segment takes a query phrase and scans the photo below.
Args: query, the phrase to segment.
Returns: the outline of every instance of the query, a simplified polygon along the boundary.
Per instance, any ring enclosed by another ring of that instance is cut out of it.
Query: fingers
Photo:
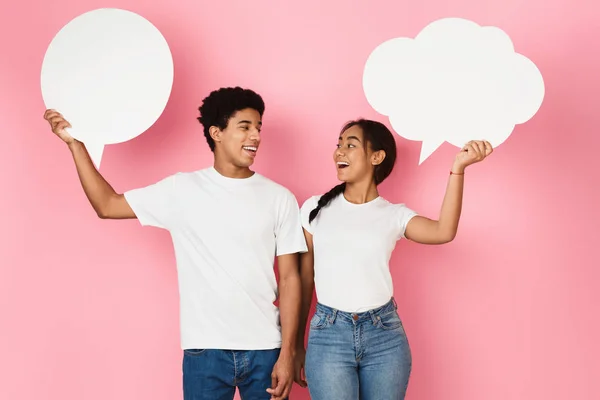
[[[489,141],[485,141],[481,140],[483,141],[477,141],[473,142],[476,143],[479,151],[478,154],[480,158],[479,159],[481,160],[490,155],[493,151],[493,147]]]
[[[304,368],[300,366],[296,368],[294,381],[300,386],[304,388],[308,387],[307,386],[306,377],[305,378]]]
[[[291,391],[292,386],[293,382],[289,382],[289,383],[285,385],[281,396],[280,399],[283,400],[288,398]],[[275,400],[280,400],[276,398]]]
[[[57,114],[57,111],[53,109],[46,109],[44,113],[44,119],[48,120],[49,117],[53,115]]]
[[[484,144],[480,141],[474,141],[473,144],[473,146],[476,151],[476,158],[477,160],[481,160],[484,158],[485,154],[485,149]]]
[[[271,396],[272,400],[283,400],[288,398],[291,391],[292,386],[293,382],[291,381],[286,383],[282,380],[280,380],[280,382],[277,388],[275,388],[274,392]],[[277,393],[281,393],[278,396]]]
[[[307,383],[306,378],[305,371],[304,367],[302,367],[300,373],[300,381],[299,385],[304,388],[306,388],[307,387]]]
[[[295,369],[294,376],[294,382],[296,382],[299,386],[304,387],[303,385],[303,381],[301,372],[301,368],[297,366]]]
[[[267,389],[267,391],[271,396],[271,400],[281,400],[286,399],[289,395],[293,383],[293,379],[288,382],[284,379],[280,379],[275,373],[272,378],[271,388]]]
[[[49,109],[45,111],[44,116],[44,120],[45,118],[48,122],[49,121],[53,118],[58,117],[56,116],[62,117],[62,114],[61,114],[55,110],[51,109]]]
[[[463,149],[470,153],[470,154],[476,161],[480,161],[484,159],[488,155],[491,150],[491,145],[489,142],[479,141],[469,141]]]
[[[470,143],[467,146],[467,150],[469,154],[472,158],[478,159],[479,157],[478,153],[479,153],[478,147],[477,147],[476,143],[472,142],[468,142]]]
[[[271,379],[272,377],[271,390],[271,394],[274,394],[277,387],[278,381],[277,376],[276,374],[272,374]]]
[[[491,154],[493,151],[493,147],[489,141],[484,141],[485,151],[486,156]]]
[[[44,117],[49,123],[53,132],[56,133],[62,132],[66,128],[70,128],[71,126],[69,122],[65,120],[62,114],[53,109],[49,109],[44,112]]]
[[[304,372],[304,361],[303,359],[301,360],[297,358],[295,362],[294,375],[294,382],[295,382],[300,386],[304,388],[308,387],[307,386],[306,380]]]
[[[271,387],[266,390],[271,396],[271,400],[274,400],[280,397],[282,393],[282,389],[281,389],[280,385],[278,385],[279,381],[276,374],[274,372],[271,377],[272,378]]]
[[[69,126],[69,123],[60,116],[55,116],[57,117],[52,117],[49,122],[54,133],[56,133],[60,132],[67,126]]]
[[[62,120],[59,122],[58,122],[54,128],[54,131],[57,132],[61,132],[66,128],[70,128],[71,126],[68,121]]]

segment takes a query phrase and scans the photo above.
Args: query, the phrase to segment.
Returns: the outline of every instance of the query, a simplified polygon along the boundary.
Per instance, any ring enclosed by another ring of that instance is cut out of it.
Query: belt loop
[[[330,318],[330,323],[334,323],[335,319],[336,319],[338,310],[337,309],[333,309],[333,312]]]
[[[395,309],[399,308],[397,306],[397,304],[394,297],[392,297],[391,299],[393,306],[394,304],[394,309]]]
[[[373,311],[374,310],[369,310],[369,313],[371,318],[374,325],[378,322],[377,317]]]

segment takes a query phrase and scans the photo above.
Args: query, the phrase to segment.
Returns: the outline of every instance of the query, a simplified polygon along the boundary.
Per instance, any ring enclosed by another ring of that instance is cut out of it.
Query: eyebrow
[[[242,120],[237,123],[238,125],[241,124],[252,124],[252,122],[248,120]],[[262,126],[262,121],[259,121],[258,124],[260,126]]]
[[[348,135],[347,140],[349,140],[353,139],[359,141],[357,142],[361,142],[359,138],[355,136],[349,136]],[[340,141],[343,140],[342,136],[340,136],[339,139]]]

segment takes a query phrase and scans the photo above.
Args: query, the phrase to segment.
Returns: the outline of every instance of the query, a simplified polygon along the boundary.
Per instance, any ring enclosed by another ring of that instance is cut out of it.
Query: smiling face
[[[260,133],[262,126],[261,116],[258,111],[250,108],[246,108],[237,112],[231,116],[225,129],[220,129],[216,126],[210,127],[210,134],[216,143],[215,154],[220,160],[237,168],[249,168],[253,163],[260,145],[261,138]]]
[[[381,163],[385,155],[385,151],[373,151],[370,145],[365,139],[364,134],[360,126],[354,125],[342,132],[338,140],[337,148],[334,152],[333,156],[336,166],[338,179],[347,183],[354,183],[366,180],[373,180],[375,166]]]

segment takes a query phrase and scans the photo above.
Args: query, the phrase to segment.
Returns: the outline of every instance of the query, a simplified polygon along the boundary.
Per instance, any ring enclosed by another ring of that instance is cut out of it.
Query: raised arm
[[[405,237],[410,240],[418,243],[427,244],[441,244],[449,242],[455,238],[457,231],[461,214],[464,182],[464,172],[467,166],[481,161],[494,151],[490,143],[486,141],[470,141],[457,155],[452,168],[443,202],[438,220],[434,220],[421,216],[415,216],[408,222],[405,233]]]
[[[49,123],[54,133],[67,144],[72,154],[80,181],[84,191],[89,201],[99,217],[105,219],[119,219],[136,218],[135,214],[127,202],[123,194],[118,194],[102,176],[95,167],[83,143],[75,139],[67,133],[65,129],[71,126],[60,113],[54,110],[46,110],[44,117]]]

